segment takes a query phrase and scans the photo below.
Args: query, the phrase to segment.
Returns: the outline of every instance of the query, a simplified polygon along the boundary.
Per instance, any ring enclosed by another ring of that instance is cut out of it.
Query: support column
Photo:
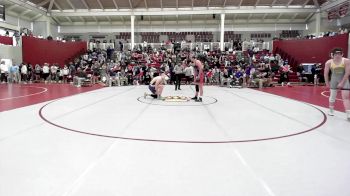
[[[221,24],[220,39],[220,47],[221,51],[224,51],[224,28],[225,18],[225,14],[221,14]]]
[[[134,44],[134,26],[135,16],[133,15],[131,15],[131,50],[133,50]]]
[[[46,27],[46,35],[47,33],[46,37],[51,36],[52,36],[51,31],[51,24],[50,17],[45,17]]]
[[[321,22],[321,13],[319,12],[318,11],[315,15],[316,19],[315,30],[315,35],[318,36],[319,36],[320,32]]]

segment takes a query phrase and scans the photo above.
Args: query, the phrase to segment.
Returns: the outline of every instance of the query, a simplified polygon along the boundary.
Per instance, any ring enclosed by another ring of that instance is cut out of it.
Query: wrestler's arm
[[[194,63],[193,70],[194,71],[193,74],[195,79],[196,79],[199,73],[196,71],[195,70],[195,66],[197,66],[197,62],[198,64],[197,59]]]
[[[160,95],[160,92],[159,91],[162,79],[160,77],[156,79],[155,85],[155,89],[158,96]]]
[[[199,78],[202,74],[203,75],[204,72],[203,71],[204,66],[202,62],[199,61],[198,70],[198,76]]]
[[[350,72],[350,59],[345,58],[344,60],[345,68],[345,73],[342,79],[339,83],[337,87],[341,89],[342,88],[344,87],[345,83],[349,78]]]
[[[329,87],[329,77],[330,65],[331,63],[329,59],[325,64],[324,71],[324,77],[326,86]]]

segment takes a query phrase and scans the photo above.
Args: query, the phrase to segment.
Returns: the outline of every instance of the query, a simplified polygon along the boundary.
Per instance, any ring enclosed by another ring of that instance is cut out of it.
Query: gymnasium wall
[[[276,51],[281,50],[288,54],[288,55],[292,57],[299,63],[322,63],[322,66],[330,57],[330,51],[335,47],[339,47],[343,48],[344,52],[344,57],[348,57],[348,48],[349,34],[343,34],[338,36],[330,37],[326,37],[315,39],[288,40],[274,41],[273,44],[273,53],[276,53]],[[289,61],[292,59],[288,59]]]
[[[12,59],[12,62],[17,64],[22,62],[22,48],[17,46],[1,45],[0,46],[0,59]]]
[[[322,13],[322,15],[320,27],[320,33],[323,32],[334,31],[338,31],[338,30],[340,27],[337,20],[333,20],[331,21],[327,19],[327,15],[324,13]],[[307,25],[308,25],[308,29],[306,29],[303,31],[303,35],[305,36],[311,34],[315,34],[316,26],[316,14],[309,19]],[[349,24],[350,22],[348,18],[350,18],[350,16],[348,16],[338,19],[340,24]]]
[[[14,30],[18,30],[21,28],[19,27],[24,27],[30,29],[31,25],[31,21],[21,19],[21,18],[14,17],[7,14],[6,15],[6,22],[3,23],[10,25],[12,25],[16,28],[9,28]]]
[[[56,25],[51,24],[50,27],[51,35],[53,38],[54,39],[55,39],[59,36],[58,31],[58,26]]]
[[[0,44],[7,45],[13,45],[13,38],[12,37],[2,36],[0,34]]]
[[[47,37],[46,22],[44,21],[36,21],[35,23],[34,21],[33,28],[33,34],[34,36],[38,36],[40,35],[44,37],[45,38]]]
[[[87,51],[87,42],[67,42],[65,43],[51,40],[51,41],[43,39],[39,39],[31,37],[22,37],[22,45],[23,61],[27,63],[35,64],[52,63],[58,63],[62,67],[66,63],[73,60],[77,56]]]

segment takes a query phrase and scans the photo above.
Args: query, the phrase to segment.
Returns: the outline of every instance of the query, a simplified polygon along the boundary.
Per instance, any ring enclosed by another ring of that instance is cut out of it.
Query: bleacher
[[[116,35],[116,39],[128,40],[131,39],[131,32],[120,32],[120,35]]]
[[[183,40],[186,40],[186,36],[189,35],[190,35],[194,36],[195,40],[193,41],[198,42],[212,42],[213,40],[213,36],[212,32],[165,32],[161,34],[163,35],[167,35],[169,39],[175,42],[179,42]]]
[[[300,34],[298,30],[283,30],[280,34],[280,38],[298,38],[296,37],[300,36]]]
[[[195,40],[195,42],[212,42],[213,40],[213,36],[212,32],[194,32]]]
[[[242,35],[240,34],[235,34],[234,31],[225,31],[224,34],[224,42],[230,42],[232,40],[241,40]]]
[[[161,40],[159,40],[160,33],[156,32],[141,32],[141,38],[142,42],[153,43],[157,43]]]

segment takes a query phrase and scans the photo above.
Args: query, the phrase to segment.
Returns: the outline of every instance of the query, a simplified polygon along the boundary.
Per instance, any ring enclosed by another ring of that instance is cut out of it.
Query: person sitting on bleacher
[[[84,80],[86,79],[87,75],[80,67],[78,67],[77,72],[73,79],[73,85],[77,87],[81,87],[83,83]]]
[[[145,72],[144,80],[144,84],[146,85],[150,85],[149,84],[151,80],[151,77],[150,72],[146,71],[148,72]]]
[[[106,63],[103,63],[101,67],[100,68],[100,73],[101,81],[106,87],[109,83],[109,72],[108,67]]]
[[[98,78],[100,75],[100,64],[96,61],[92,61],[92,67],[91,65],[92,75],[92,84],[96,84],[97,83],[99,79]]]
[[[206,72],[205,77],[205,83],[211,85],[212,84],[213,76],[213,71],[214,70],[210,69]]]
[[[320,79],[322,76],[321,71],[322,73],[322,68],[320,64],[315,64],[312,68],[311,70],[313,78],[314,78],[314,85],[319,85]]]
[[[289,66],[288,62],[287,60],[284,64],[284,65],[281,66],[279,71],[280,73],[280,77],[279,82],[283,87],[285,82],[286,82],[288,86],[290,85],[289,80],[289,73],[290,73],[294,72],[290,69],[290,64]]]
[[[128,85],[128,79],[127,77],[124,69],[120,69],[122,70],[119,72],[117,72],[117,77],[118,77],[120,81],[120,85]]]
[[[213,75],[212,81],[214,81],[212,82],[216,84],[216,85],[220,83],[220,70],[216,65],[215,67],[212,71]]]
[[[261,87],[266,86],[268,85],[268,81],[267,74],[266,72],[262,72],[258,69],[255,69],[255,70],[252,74],[251,87],[256,87],[263,88]]]
[[[305,72],[303,64],[299,64],[299,66],[297,68],[297,73],[296,73],[298,77],[300,83],[301,82],[306,82],[306,84],[309,80],[308,77],[305,76]]]
[[[111,86],[116,85],[120,86],[119,76],[118,78],[117,75],[117,74],[115,70],[115,67],[109,67],[108,69],[109,81],[108,85]]]
[[[242,86],[243,85],[244,75],[244,71],[241,67],[237,66],[239,67],[234,71],[233,75],[233,79],[231,83],[230,87],[238,86]]]
[[[225,81],[227,83],[227,87],[229,87],[231,82],[232,78],[230,78],[227,68],[225,67],[223,71],[220,72],[221,76],[220,74],[221,84],[221,86],[224,86]]]
[[[245,82],[248,88],[249,86],[250,88],[251,83],[252,85],[252,81],[253,77],[252,76],[255,71],[255,68],[253,64],[249,65],[246,65],[245,68],[244,78],[243,82]]]

